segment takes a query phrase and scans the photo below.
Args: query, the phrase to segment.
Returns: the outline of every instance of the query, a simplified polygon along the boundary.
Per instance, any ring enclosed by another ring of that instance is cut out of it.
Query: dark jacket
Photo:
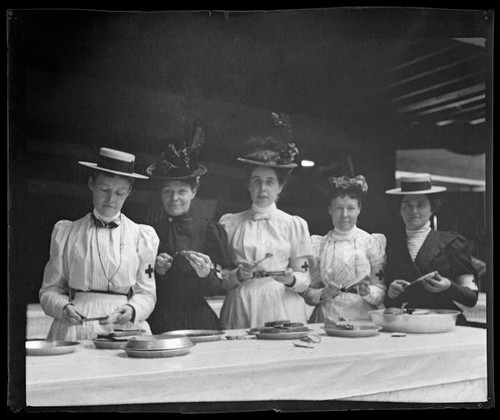
[[[156,305],[148,321],[154,334],[172,330],[197,329],[221,329],[220,322],[216,314],[203,297],[225,294],[222,288],[220,268],[232,267],[226,232],[219,223],[195,217],[189,213],[178,217],[171,217],[153,225],[160,239],[158,253],[166,252],[173,257],[172,265],[169,271],[163,276],[156,274],[157,298]],[[183,250],[191,250],[201,252],[209,256],[215,266],[207,278],[200,279],[185,257],[176,253]]]
[[[400,307],[406,301],[409,308],[451,309],[461,310],[454,302],[458,302],[470,308],[476,304],[478,296],[477,292],[456,283],[458,277],[465,274],[472,274],[477,280],[477,274],[472,264],[470,251],[466,240],[455,232],[431,231],[428,235],[413,262],[408,251],[405,232],[401,230],[398,234],[388,237],[387,246],[387,260],[385,278],[387,288],[394,279],[401,279],[411,282],[421,276],[433,271],[438,271],[440,275],[451,280],[452,284],[448,290],[440,293],[433,293],[426,290],[422,283],[417,284],[395,299],[391,299],[386,296],[385,307]]]

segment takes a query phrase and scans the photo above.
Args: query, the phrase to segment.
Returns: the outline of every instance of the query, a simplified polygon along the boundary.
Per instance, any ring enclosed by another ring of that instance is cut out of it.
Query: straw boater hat
[[[433,186],[431,181],[431,177],[429,173],[419,173],[406,176],[400,178],[400,188],[396,188],[392,189],[386,191],[386,194],[395,195],[408,195],[427,194],[438,193],[446,190],[446,187],[438,186]]]
[[[142,175],[134,172],[135,162],[135,156],[132,154],[108,148],[100,148],[96,163],[83,161],[79,161],[78,163],[92,169],[128,177],[143,179],[148,179],[148,176]]]
[[[276,136],[268,136],[264,138],[252,137],[247,145],[254,150],[240,158],[236,160],[249,164],[279,168],[292,169],[298,166],[294,161],[297,154],[298,150],[293,141],[292,131],[291,126],[286,116],[275,113],[271,113],[274,124],[280,131]]]

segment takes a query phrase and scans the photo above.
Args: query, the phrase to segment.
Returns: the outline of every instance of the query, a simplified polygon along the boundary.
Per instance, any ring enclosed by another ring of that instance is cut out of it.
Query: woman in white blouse
[[[102,147],[96,162],[78,162],[93,170],[87,182],[92,195],[93,210],[77,221],[62,220],[56,223],[52,233],[49,260],[45,268],[42,286],[39,293],[40,303],[46,314],[54,318],[47,340],[67,340],[90,339],[99,333],[110,332],[115,326],[124,329],[144,329],[150,334],[149,326],[145,321],[153,310],[156,300],[154,268],[159,240],[152,226],[135,224],[120,211],[131,190],[135,178],[148,178],[134,172],[135,155]],[[87,320],[88,319],[107,317],[103,320]]]
[[[298,151],[293,143],[284,143],[278,138],[267,137],[253,152],[238,160],[248,165],[250,170],[248,188],[252,201],[251,209],[240,213],[223,215],[220,221],[227,232],[234,263],[238,268],[224,274],[235,286],[228,291],[221,310],[221,322],[224,328],[229,329],[259,327],[270,321],[284,320],[307,323],[307,315],[305,303],[300,295],[310,284],[308,269],[308,258],[311,253],[310,238],[307,223],[300,217],[290,215],[278,209],[276,203],[291,170],[297,166],[293,161]],[[271,114],[277,124],[282,121],[277,114]]]
[[[344,177],[329,177],[328,182],[330,198],[329,210],[334,228],[324,236],[312,235],[313,256],[311,260],[311,286],[303,294],[307,303],[316,306],[308,322],[314,323],[325,322],[338,322],[340,317],[346,320],[370,320],[369,311],[375,309],[384,302],[385,288],[383,280],[383,270],[386,258],[385,254],[386,238],[381,234],[370,234],[357,227],[357,220],[361,210],[362,197],[367,193],[368,186],[364,177],[360,175],[354,178]]]

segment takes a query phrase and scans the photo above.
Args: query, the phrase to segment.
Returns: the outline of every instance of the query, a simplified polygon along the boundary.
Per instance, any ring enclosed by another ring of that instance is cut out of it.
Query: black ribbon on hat
[[[401,191],[410,192],[412,191],[429,190],[433,187],[430,181],[422,181],[420,182],[401,182]]]
[[[128,162],[116,159],[110,158],[106,156],[99,155],[97,159],[97,163],[98,167],[102,168],[116,171],[129,173],[134,174],[134,164],[135,164],[134,160]]]

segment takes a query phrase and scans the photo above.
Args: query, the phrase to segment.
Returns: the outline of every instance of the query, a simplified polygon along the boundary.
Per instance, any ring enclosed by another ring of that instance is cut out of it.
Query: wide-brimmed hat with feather
[[[286,115],[272,112],[271,117],[275,127],[277,129],[275,134],[262,137],[251,137],[247,144],[247,148],[252,150],[242,157],[237,157],[238,161],[249,164],[277,168],[287,168],[291,169],[298,166],[294,161],[299,152],[294,142],[292,128],[289,119]]]
[[[207,168],[199,162],[199,154],[204,142],[204,132],[201,127],[197,127],[190,145],[185,142],[178,146],[172,142],[168,144],[165,151],[162,152],[156,161],[148,167],[146,171],[150,177],[154,179],[173,180],[185,180],[199,177],[207,172]]]

